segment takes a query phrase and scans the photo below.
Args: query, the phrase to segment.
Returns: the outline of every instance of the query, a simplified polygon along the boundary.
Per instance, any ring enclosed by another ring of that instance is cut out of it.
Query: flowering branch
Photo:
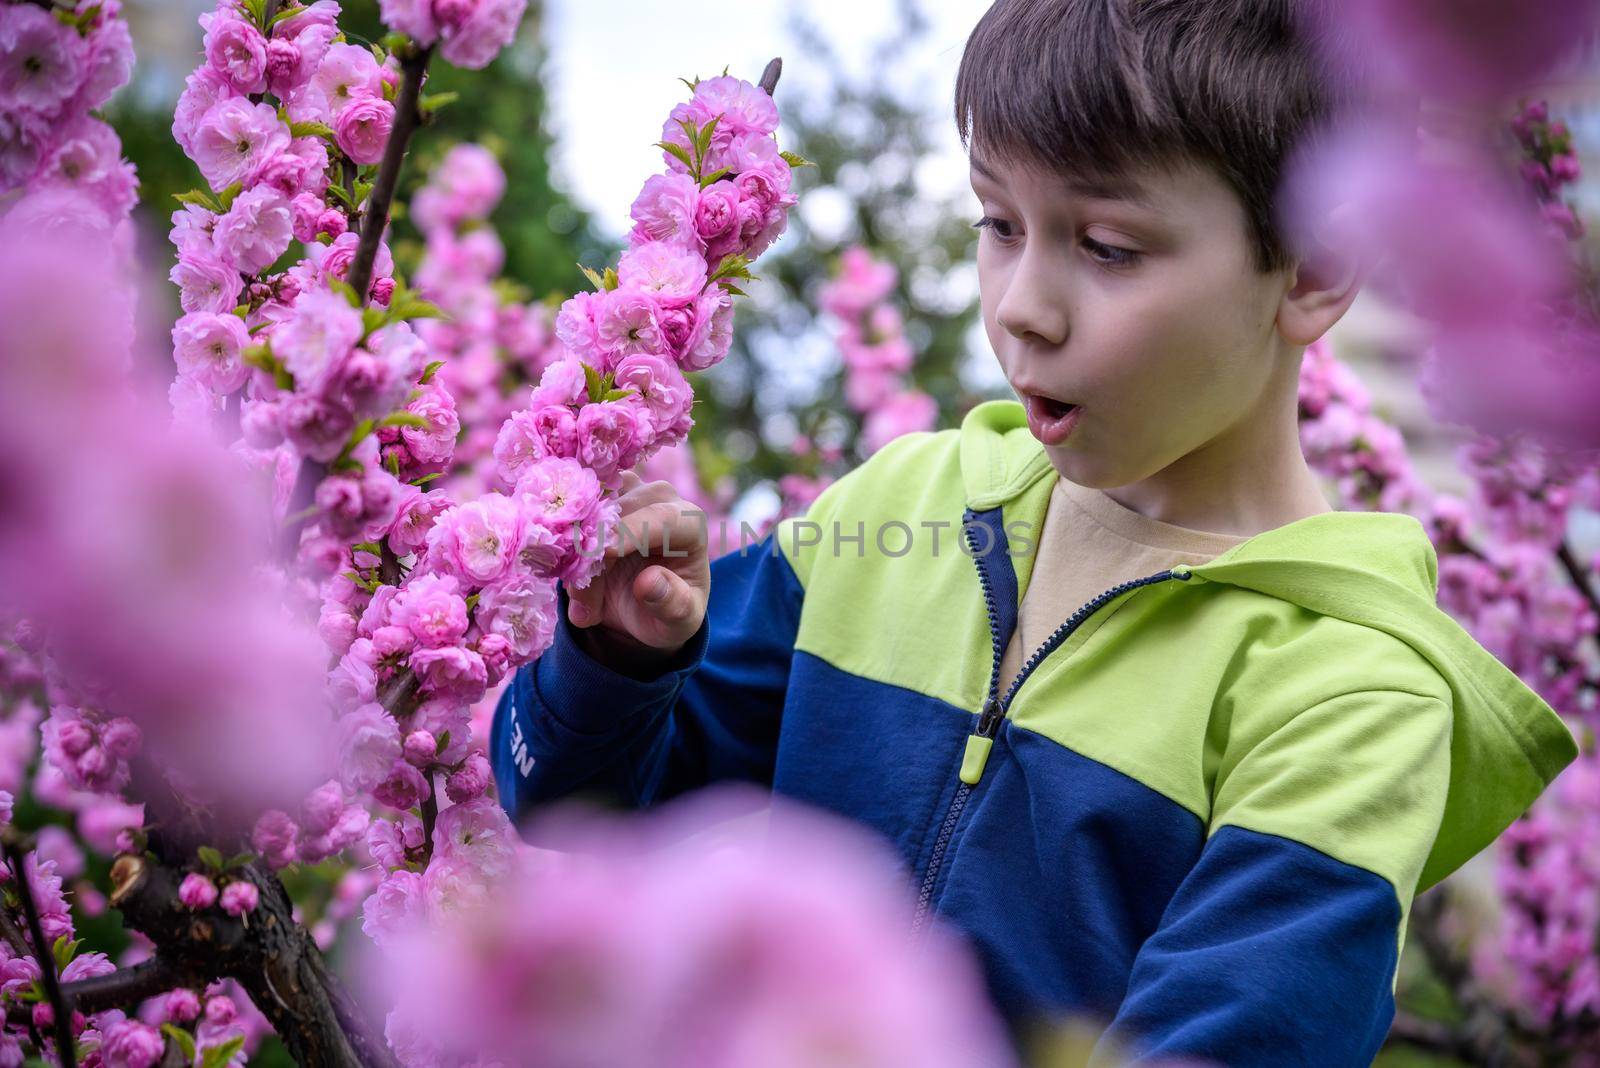
[[[366,301],[378,247],[388,222],[401,168],[411,137],[420,124],[420,91],[433,51],[433,46],[421,47],[411,46],[399,55],[403,78],[396,101],[395,118],[363,221],[360,242],[348,276],[348,282],[362,300]]]
[[[57,978],[55,957],[44,936],[27,871],[25,858],[12,829],[7,827],[0,841],[7,862],[11,868],[34,948],[33,956],[39,967],[42,984],[52,1008],[57,1054],[65,1068],[76,1068],[76,1054],[71,1025],[71,1006],[64,998]]]

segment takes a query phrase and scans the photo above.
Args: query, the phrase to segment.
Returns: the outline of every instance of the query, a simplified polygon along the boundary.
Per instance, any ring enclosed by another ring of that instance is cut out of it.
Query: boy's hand
[[[623,474],[618,530],[607,531],[601,572],[582,591],[568,587],[570,623],[584,630],[585,652],[625,674],[651,678],[699,631],[709,598],[710,576],[705,517],[664,481],[645,482],[632,471]]]

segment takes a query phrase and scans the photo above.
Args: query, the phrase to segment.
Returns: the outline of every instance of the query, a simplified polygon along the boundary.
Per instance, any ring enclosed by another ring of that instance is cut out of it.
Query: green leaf
[[[249,852],[241,852],[226,861],[226,867],[230,869],[244,866],[252,861],[256,858],[256,854]]]
[[[480,597],[480,593],[472,593],[465,600],[466,605],[469,612],[475,609]]]
[[[459,100],[459,92],[450,91],[433,94],[424,94],[420,96],[419,103],[424,112],[436,112]]]
[[[243,190],[242,182],[235,182],[227,187],[218,194],[218,200],[222,207],[222,211],[226,212]]]
[[[600,291],[604,289],[604,280],[603,275],[580,263],[579,268],[594,287],[596,291]]]
[[[598,402],[604,391],[600,376],[586,363],[582,364],[587,385],[588,397],[591,402]]]
[[[351,285],[343,279],[330,277],[328,281],[330,289],[344,295],[352,307],[360,308],[364,305]]]
[[[448,746],[451,735],[450,729],[446,728],[438,737],[436,741],[436,755],[443,752]]]
[[[246,303],[236,306],[231,313],[242,319],[247,319],[250,309],[250,305]]]
[[[636,391],[632,389],[608,389],[602,397],[602,401],[613,401],[623,399],[634,394]]]
[[[243,1046],[245,1039],[241,1034],[230,1039],[225,1043],[205,1049],[202,1054],[201,1068],[223,1068],[230,1063],[233,1057]]]
[[[655,144],[678,159],[688,168],[692,171],[696,169],[695,164],[687,149],[675,142],[659,141]]]
[[[354,200],[357,205],[363,203],[369,196],[373,187],[373,182],[365,180],[355,182],[354,193]]]
[[[56,939],[52,947],[52,953],[56,968],[58,973],[67,966],[75,956],[79,942],[75,940],[69,941],[67,935],[63,934]]]
[[[436,360],[427,364],[419,379],[419,384],[427,384],[432,380],[436,373],[446,362],[442,360]]]
[[[701,177],[699,184],[702,189],[706,188],[730,173],[731,168],[727,167],[723,167]]]
[[[198,847],[197,854],[200,860],[210,869],[215,872],[223,871],[223,859],[219,851],[210,845]]]
[[[430,482],[443,476],[445,472],[436,472],[424,475],[410,481],[410,484],[416,486],[422,486]]]
[[[253,21],[259,26],[265,21],[265,0],[243,0],[242,5]]]
[[[367,552],[375,556],[381,555],[381,547],[375,542],[369,542],[355,543],[351,547],[352,551],[363,552]]]
[[[183,204],[194,204],[202,207],[217,214],[222,214],[225,210],[211,191],[197,188],[181,194],[174,194],[174,199]]]
[[[816,166],[815,163],[796,153],[782,149],[778,154],[792,167]]]
[[[733,295],[744,297],[748,297],[747,293],[739,287],[731,282],[724,279],[720,283],[725,291]]]
[[[278,24],[303,12],[305,8],[296,7],[280,11],[276,14],[269,24],[269,28],[274,27]]]
[[[363,340],[369,335],[384,325],[388,318],[388,313],[385,309],[369,305],[362,309],[363,331]]]
[[[195,1042],[193,1037],[189,1032],[170,1023],[163,1023],[160,1028],[161,1032],[171,1038],[183,1053],[185,1064],[192,1064],[195,1056]]]
[[[714,271],[708,279],[708,282],[714,282],[724,278],[734,277],[748,279],[752,277],[747,269],[751,260],[740,254],[728,254],[723,257]]]
[[[709,149],[713,133],[720,119],[720,115],[714,117],[701,128],[696,139],[697,159],[703,160]]]
[[[408,411],[396,411],[384,416],[376,425],[380,427],[409,427],[427,429],[429,425],[424,417]]]
[[[326,124],[313,121],[303,121],[299,122],[292,122],[288,125],[293,138],[311,137],[319,137],[332,142],[335,138],[335,131]]]
[[[607,266],[602,276],[603,288],[608,291],[616,290],[619,285],[619,278],[615,268]]]
[[[690,80],[680,77],[679,80],[689,88],[693,92],[697,87],[699,79]]]

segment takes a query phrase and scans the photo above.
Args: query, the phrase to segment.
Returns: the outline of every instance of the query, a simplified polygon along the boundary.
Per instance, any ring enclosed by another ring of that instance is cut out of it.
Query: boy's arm
[[[1180,884],[1157,928],[1137,954],[1125,999],[1090,1064],[1097,1066],[1190,1056],[1238,1068],[1286,1064],[1343,1066],[1370,1063],[1391,1026],[1396,966],[1412,896],[1442,819],[1450,766],[1451,710],[1447,699],[1396,690],[1363,690],[1324,699],[1246,745],[1231,744],[1222,755],[1215,785],[1210,836],[1196,865]]]
[[[650,669],[623,674],[590,654],[603,647],[604,638],[570,624],[566,589],[558,589],[558,622],[553,644],[538,660],[520,669],[499,700],[490,733],[489,748],[501,803],[515,820],[534,804],[591,789],[627,806],[644,807],[715,780],[736,779],[771,784],[780,721],[803,594],[792,567],[779,548],[777,527],[758,542],[728,552],[710,563],[711,583],[705,618],[698,632],[671,659]]]

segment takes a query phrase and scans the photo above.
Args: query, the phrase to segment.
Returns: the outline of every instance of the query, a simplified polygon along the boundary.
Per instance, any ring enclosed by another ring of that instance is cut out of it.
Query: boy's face
[[[1218,174],[1198,164],[1138,172],[1116,185],[1087,185],[1057,173],[986,159],[974,148],[970,178],[984,215],[977,256],[984,327],[1006,377],[1030,413],[1028,421],[1060,474],[1081,485],[1105,489],[1142,481],[1214,441],[1238,437],[1253,419],[1293,417],[1293,406],[1281,398],[1285,348],[1275,328],[1279,305],[1293,278],[1291,271],[1258,272],[1243,205]],[[1029,397],[1039,393],[1081,407],[1065,421],[1060,408]]]

